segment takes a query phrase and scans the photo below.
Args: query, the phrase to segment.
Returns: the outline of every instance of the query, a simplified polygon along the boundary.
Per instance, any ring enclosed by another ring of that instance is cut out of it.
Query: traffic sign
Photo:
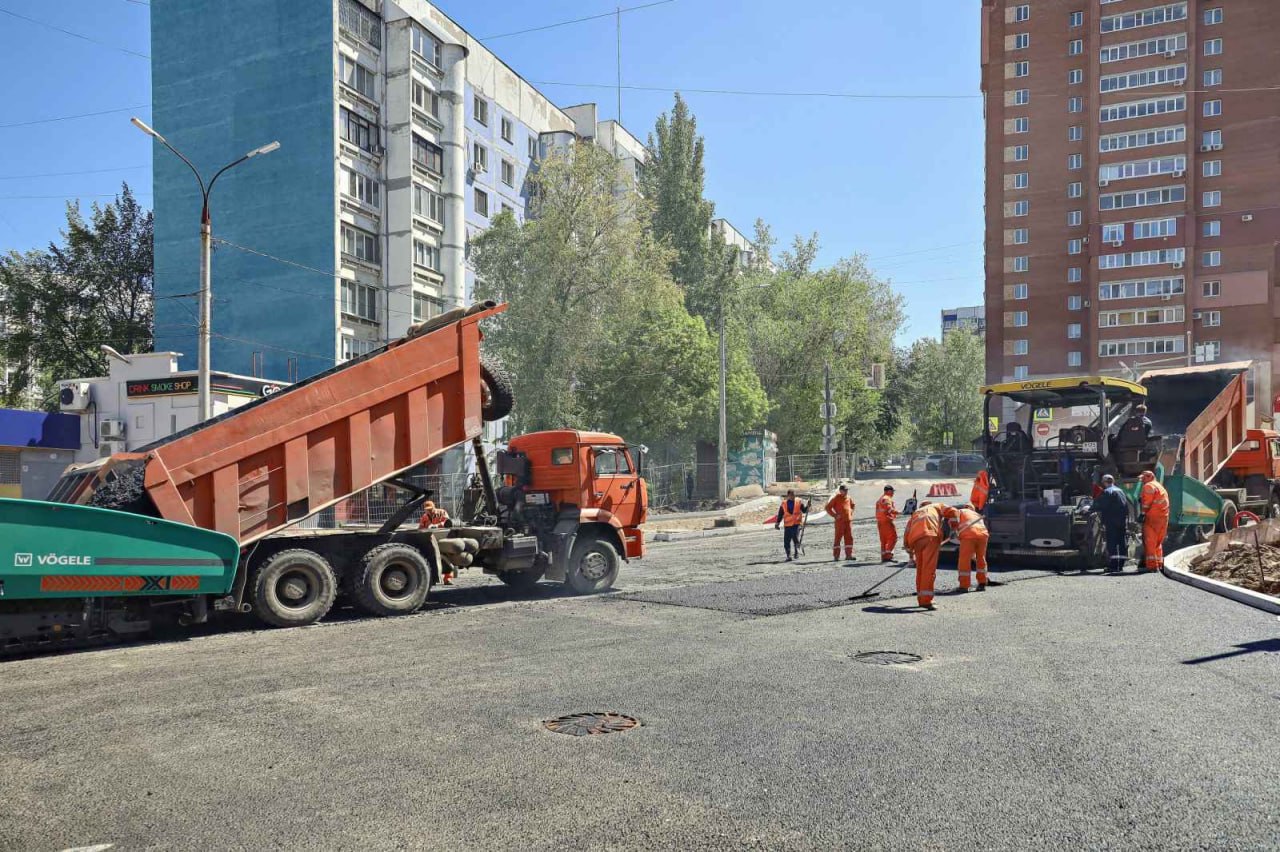
[[[836,428],[834,424],[827,423],[823,427],[823,435],[829,438],[833,437],[836,433]]]
[[[834,437],[824,437],[823,439],[822,446],[823,452],[833,452],[836,448],[836,441]]]
[[[988,431],[992,433],[997,433],[999,430],[999,416],[988,416]]]
[[[1051,432],[1051,426],[1047,423],[1037,423],[1035,427],[1036,435],[1042,438],[1047,438]]]
[[[821,412],[820,416],[824,419],[834,419],[837,415],[837,409],[835,403],[828,402],[823,404],[821,407]]]
[[[951,431],[945,431],[943,434],[943,446],[948,447],[952,447],[954,444],[954,433]]]
[[[1045,423],[1052,422],[1053,418],[1052,408],[1045,407],[1035,408],[1034,417],[1035,422]]]

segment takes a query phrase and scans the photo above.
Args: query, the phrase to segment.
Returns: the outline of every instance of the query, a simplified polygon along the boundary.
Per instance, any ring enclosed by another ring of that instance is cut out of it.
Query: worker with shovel
[[[833,560],[839,560],[841,542],[843,541],[846,560],[852,561],[854,557],[852,523],[855,504],[848,494],[848,486],[843,483],[839,485],[837,493],[831,497],[824,507],[824,511],[834,520]]]
[[[1163,543],[1167,534],[1170,510],[1169,495],[1163,485],[1155,480],[1155,475],[1150,471],[1143,471],[1139,477],[1141,483],[1140,498],[1140,506],[1143,534],[1144,566],[1148,572],[1160,571],[1164,565]]]
[[[989,535],[982,515],[977,512],[972,504],[967,503],[957,507],[945,507],[943,513],[959,539],[958,570],[959,587],[963,591],[968,591],[971,585],[971,574],[976,561],[977,583],[977,591],[985,591],[988,584],[987,548]]]
[[[925,501],[909,518],[904,537],[906,546],[913,552],[916,568],[917,601],[921,608],[934,611],[935,582],[939,552],[944,536],[943,505]]]

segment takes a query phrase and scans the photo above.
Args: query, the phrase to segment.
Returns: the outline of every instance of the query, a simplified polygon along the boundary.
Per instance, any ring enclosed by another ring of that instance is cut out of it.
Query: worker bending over
[[[422,530],[441,528],[449,526],[450,522],[449,516],[446,510],[437,506],[433,501],[428,500],[423,505],[423,514],[420,519],[418,528]],[[445,563],[441,567],[440,577],[442,585],[452,585],[452,580],[456,574],[452,565]]]
[[[910,516],[904,536],[906,545],[912,552],[916,567],[917,603],[924,609],[933,610],[934,589],[939,551],[944,535],[943,505],[926,501]]]
[[[970,501],[972,505],[978,512],[982,512],[989,498],[990,486],[990,477],[987,469],[983,469],[978,472],[971,490]]]
[[[854,559],[852,528],[853,513],[855,506],[854,501],[849,497],[847,485],[841,483],[836,494],[831,497],[824,507],[825,512],[834,519],[835,530],[833,544],[833,560],[839,560],[841,542],[844,541],[845,558],[850,561]]]
[[[1140,507],[1143,532],[1144,564],[1147,571],[1160,571],[1164,565],[1163,545],[1168,529],[1170,506],[1168,493],[1162,484],[1156,481],[1153,472],[1143,471],[1139,478],[1141,483],[1140,498]]]
[[[804,517],[810,507],[797,498],[793,489],[789,489],[774,519],[775,530],[781,525],[784,527],[784,548],[787,562],[793,561],[793,550],[797,559],[800,554],[800,531],[804,524]]]
[[[958,507],[946,507],[942,512],[957,535],[959,542],[958,567],[959,588],[964,591],[969,590],[971,583],[971,572],[975,561],[977,574],[977,591],[985,591],[988,584],[987,550],[989,535],[982,515],[977,512],[971,504],[964,504]]]
[[[894,560],[894,552],[898,539],[897,531],[894,523],[899,514],[894,502],[894,495],[895,491],[893,485],[885,485],[882,497],[876,502],[876,520],[879,536],[882,562],[889,562]]]

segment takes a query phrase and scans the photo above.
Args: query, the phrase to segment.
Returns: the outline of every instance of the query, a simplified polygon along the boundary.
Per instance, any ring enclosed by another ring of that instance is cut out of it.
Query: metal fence
[[[391,485],[383,484],[374,486],[300,522],[301,528],[328,529],[349,526],[377,526],[389,519],[413,494]],[[460,516],[463,492],[470,480],[470,474],[465,472],[433,474],[412,474],[401,477],[405,481],[432,492],[431,500],[455,518]],[[414,516],[404,522],[416,524],[419,518]]]

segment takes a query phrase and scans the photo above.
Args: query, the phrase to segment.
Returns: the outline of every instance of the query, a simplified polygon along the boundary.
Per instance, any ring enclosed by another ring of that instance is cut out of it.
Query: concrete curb
[[[1192,560],[1207,551],[1210,545],[1205,543],[1179,550],[1167,557],[1163,571],[1165,576],[1194,587],[1273,614],[1280,615],[1280,599],[1210,578],[1194,574],[1187,570]]]

